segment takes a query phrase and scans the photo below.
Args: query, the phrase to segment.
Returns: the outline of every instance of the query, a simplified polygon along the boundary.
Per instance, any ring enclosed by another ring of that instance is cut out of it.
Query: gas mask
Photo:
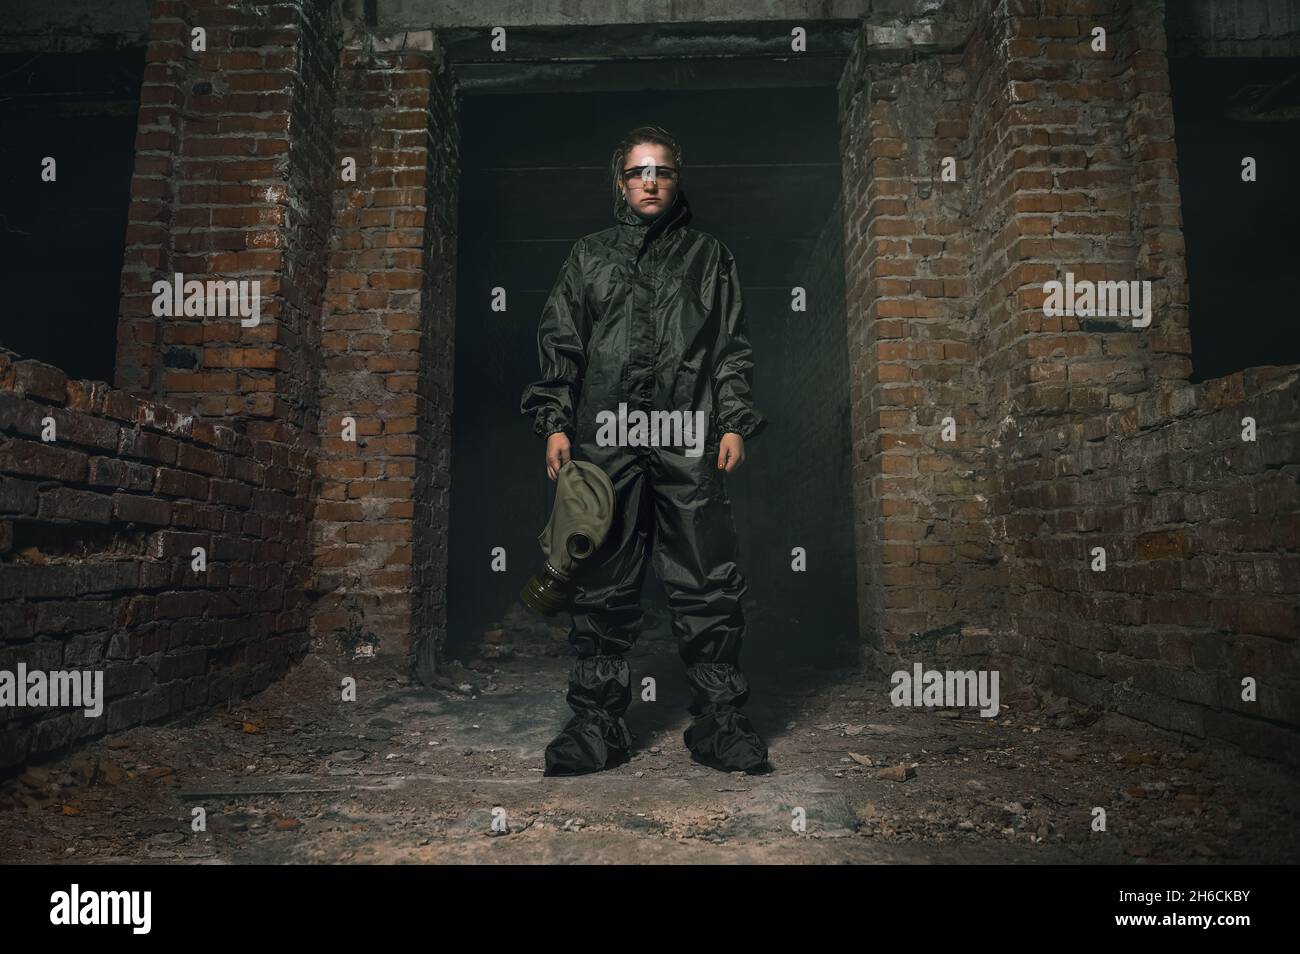
[[[546,616],[554,616],[570,602],[574,588],[573,579],[583,562],[599,549],[612,525],[614,500],[613,486],[606,474],[595,464],[570,459],[558,472],[555,502],[549,522],[538,538],[545,560],[542,571],[528,580],[520,594],[521,600],[530,608]]]

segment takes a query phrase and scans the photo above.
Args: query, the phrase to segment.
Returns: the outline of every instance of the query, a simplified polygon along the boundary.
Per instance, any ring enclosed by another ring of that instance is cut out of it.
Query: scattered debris
[[[883,780],[897,781],[901,782],[916,777],[917,773],[915,765],[900,764],[881,769],[876,773],[876,777]]]
[[[606,776],[541,782],[541,748],[560,719],[534,733],[532,708],[549,699],[563,715],[562,675],[568,664],[567,627],[506,616],[499,646],[523,647],[513,660],[487,661],[492,676],[451,661],[441,666],[437,688],[411,682],[381,658],[360,667],[341,655],[310,655],[279,683],[222,711],[88,740],[66,756],[32,766],[0,783],[0,857],[15,862],[211,859],[239,863],[325,863],[454,860],[486,849],[525,861],[554,857],[556,839],[579,832],[564,851],[628,850],[640,861],[687,843],[692,852],[725,844],[729,857],[789,860],[791,850],[833,857],[959,858],[975,848],[995,860],[1108,863],[1296,862],[1300,849],[1290,807],[1295,775],[1213,750],[1188,752],[1141,737],[1130,739],[1084,723],[1087,709],[1030,691],[1010,701],[1014,727],[960,710],[934,712],[888,707],[879,688],[787,673],[765,693],[755,678],[755,723],[769,729],[774,775],[726,776],[692,763],[671,725],[650,722],[640,763],[614,768]],[[485,842],[486,814],[497,804],[509,805],[510,830],[525,837]],[[634,669],[664,673],[677,661],[665,646],[653,660],[639,641]],[[1090,809],[1099,804],[1115,812],[1108,836],[1090,836]],[[794,806],[806,809],[807,837],[796,845],[786,838]],[[358,678],[358,704],[337,706],[340,675]],[[190,831],[191,810],[207,809],[208,831]],[[858,824],[826,824],[833,803]],[[915,786],[875,784],[917,779],[920,761],[927,765],[926,781]]]

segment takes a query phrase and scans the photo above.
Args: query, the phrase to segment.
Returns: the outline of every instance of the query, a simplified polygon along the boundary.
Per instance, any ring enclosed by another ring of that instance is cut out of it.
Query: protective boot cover
[[[695,761],[723,771],[755,772],[764,769],[768,756],[767,746],[748,719],[739,709],[748,700],[749,690],[747,680],[736,665],[721,663],[703,663],[687,667],[687,680],[691,687],[693,699],[690,710],[694,718],[684,733],[684,740]]]
[[[626,761],[630,756],[632,737],[623,717],[631,701],[630,670],[626,660],[621,655],[597,655],[576,660],[571,672],[567,700],[575,714],[545,750],[545,776],[583,774],[598,771]]]
[[[614,491],[608,476],[596,465],[585,461],[571,460],[560,469],[557,478],[556,496],[550,519],[538,539],[542,550],[552,568],[567,579],[583,561],[602,545],[613,520]]]

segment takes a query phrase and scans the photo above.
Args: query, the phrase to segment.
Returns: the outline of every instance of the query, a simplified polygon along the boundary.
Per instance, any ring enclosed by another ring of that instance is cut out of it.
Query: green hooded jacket
[[[766,428],[766,418],[755,409],[752,397],[752,359],[736,262],[727,247],[713,236],[689,226],[691,211],[684,191],[678,190],[673,206],[649,223],[620,202],[615,226],[580,238],[572,247],[544,307],[538,333],[541,379],[528,386],[521,400],[521,413],[532,415],[535,433],[543,437],[562,430],[578,443],[594,442],[599,411],[617,412],[621,402],[630,410],[704,412],[712,444],[725,432],[734,432],[749,440]]]

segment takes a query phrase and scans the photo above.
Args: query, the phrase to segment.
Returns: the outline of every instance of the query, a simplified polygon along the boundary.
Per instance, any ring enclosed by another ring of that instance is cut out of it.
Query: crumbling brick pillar
[[[1185,380],[1190,372],[1186,282],[1163,24],[1163,3],[1158,0],[1105,0],[1064,6],[1044,0],[992,3],[971,46],[972,62],[990,58],[989,79],[979,91],[978,108],[995,110],[997,139],[986,140],[991,184],[1008,179],[1010,188],[990,209],[989,222],[997,231],[987,288],[1000,288],[1001,297],[990,300],[990,334],[981,355],[990,376],[990,418],[1008,429],[1020,415],[1048,417],[1130,406],[1134,395],[1167,380]],[[1137,330],[1127,317],[1045,316],[1043,285],[1064,280],[1069,272],[1076,282],[1150,280],[1152,326]]]
[[[319,502],[316,508],[313,549],[320,600],[313,625],[318,634],[348,633],[377,643],[381,653],[421,652],[421,667],[429,667],[446,627],[446,574],[456,255],[456,209],[459,171],[454,92],[432,33],[403,34],[393,42],[372,38],[352,44],[342,53],[337,131],[335,212],[323,336],[324,371],[320,402]],[[355,166],[355,181],[339,174]]]
[[[986,519],[987,450],[979,417],[983,388],[975,358],[977,328],[972,296],[973,233],[966,168],[952,182],[941,174],[948,157],[965,166],[967,125],[966,74],[958,54],[874,48],[866,27],[840,85],[844,195],[845,263],[860,624],[869,662],[883,666],[885,657],[914,644],[920,649],[945,636],[979,635],[1003,586]]]
[[[261,4],[227,0],[155,0],[151,19],[123,273],[115,383],[133,393],[203,417],[228,419],[252,438],[291,443],[314,428],[319,320],[333,156],[331,126],[339,28],[332,4],[303,0]],[[187,280],[259,282],[259,323],[246,325],[233,315],[159,315],[155,314],[155,281],[172,281],[178,272]]]
[[[1110,545],[1112,558],[1129,549],[1105,535],[1140,522],[1135,512],[1123,517],[1120,482],[1090,479],[1118,457],[1120,440],[1112,412],[1132,408],[1146,393],[1166,402],[1190,371],[1186,283],[1161,0],[1103,0],[1067,6],[1046,0],[991,2],[968,48],[968,60],[990,64],[975,91],[976,113],[993,117],[975,143],[979,181],[1006,183],[980,211],[992,248],[979,280],[987,329],[979,353],[988,388],[984,415],[989,424],[996,488],[991,500],[997,538],[1010,573],[1006,616],[1000,620],[1014,656],[1037,660],[1043,672],[1097,671],[1087,657],[1099,647],[1114,646],[1114,625],[1130,620],[1104,595],[1063,602],[1061,591],[1107,589],[1108,581],[1088,571],[1087,554],[1095,542]],[[1044,310],[1048,282],[1150,282],[1151,325],[1142,329],[1127,315],[1051,315]],[[1057,689],[1070,679],[1051,676]]]

